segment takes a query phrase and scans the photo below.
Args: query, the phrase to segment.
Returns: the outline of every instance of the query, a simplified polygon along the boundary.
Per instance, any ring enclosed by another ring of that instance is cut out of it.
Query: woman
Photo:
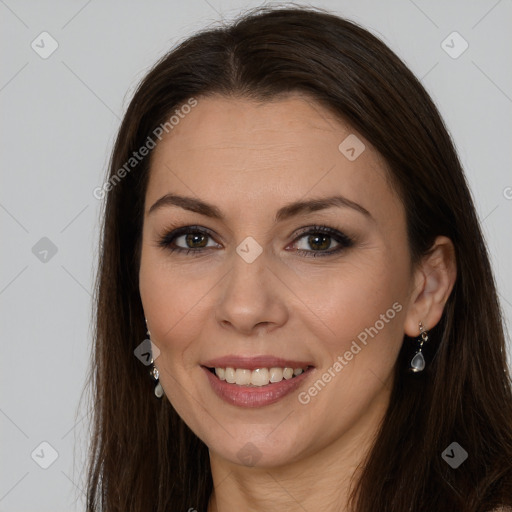
[[[318,9],[258,9],[227,27],[205,31],[189,38],[163,58],[141,82],[125,115],[112,156],[109,177],[99,192],[107,195],[97,287],[97,316],[93,388],[95,392],[94,432],[88,476],[88,511],[228,511],[232,510],[441,511],[487,512],[512,505],[512,397],[501,316],[489,260],[460,162],[438,112],[418,80],[381,41],[357,25]]]

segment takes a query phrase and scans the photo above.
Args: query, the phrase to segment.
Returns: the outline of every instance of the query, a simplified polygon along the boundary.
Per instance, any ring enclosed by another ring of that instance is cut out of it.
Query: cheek
[[[402,318],[404,310],[404,296],[401,291],[405,283],[397,282],[397,274],[386,270],[383,264],[379,269],[366,267],[359,272],[347,272],[336,279],[324,280],[324,294],[315,293],[316,307],[315,313],[322,319],[323,330],[315,332],[317,347],[323,352],[322,367],[318,369],[316,381],[298,397],[305,410],[315,410],[315,416],[324,418],[322,435],[335,438],[340,428],[347,430],[371,409],[371,404],[380,403],[382,408],[386,408],[387,392],[390,388],[394,365],[403,339]]]
[[[364,343],[365,339],[364,333],[373,332],[376,336],[375,329],[379,332],[388,331],[390,326],[398,323],[396,317],[397,309],[403,309],[402,294],[392,289],[394,284],[386,279],[370,279],[366,277],[355,282],[342,283],[347,286],[343,291],[339,291],[335,297],[325,308],[327,318],[326,322],[342,341],[349,341],[357,338]]]
[[[336,298],[336,304],[332,303],[324,309],[331,314],[326,318],[332,330],[339,335],[329,345],[330,359],[334,362],[340,354],[346,362],[340,380],[347,389],[359,388],[358,392],[380,386],[389,378],[403,340],[403,316],[406,309],[409,280],[406,251],[379,250],[368,253],[360,258],[357,267],[352,267],[352,271],[331,285],[332,296]]]
[[[193,340],[200,338],[200,332],[205,321],[204,315],[208,302],[208,295],[216,281],[211,273],[209,276],[180,272],[178,266],[171,266],[166,258],[149,252],[141,258],[141,269],[139,275],[139,289],[144,310],[151,332],[151,337],[163,354],[173,355],[169,359],[175,368],[177,362],[187,365],[185,354],[188,347],[194,348],[191,344]]]
[[[366,263],[364,255],[356,264],[351,261],[325,271],[311,279],[304,280],[301,290],[306,303],[313,312],[318,328],[319,339],[324,339],[332,351],[342,349],[361,333],[363,334],[360,338],[364,341],[364,331],[376,326],[378,331],[387,331],[400,332],[401,325],[397,318],[398,309],[403,309],[408,282],[404,272],[392,267],[388,258],[375,253],[368,256]]]
[[[323,352],[322,365],[318,378],[329,381],[324,391],[311,390],[303,401],[316,401],[315,407],[334,421],[346,421],[359,416],[374,398],[378,397],[392,375],[394,365],[403,340],[403,318],[408,280],[403,259],[397,253],[388,255],[378,251],[369,251],[355,263],[331,271],[330,278],[321,280],[322,292],[316,291],[312,297],[311,304],[315,304],[315,313],[323,322],[316,322],[320,327],[316,339]],[[342,410],[335,408],[333,413],[332,403],[342,404]]]
[[[194,280],[190,276],[186,277],[175,268],[171,268],[166,260],[160,255],[146,254],[141,261],[141,270],[139,276],[139,287],[142,302],[151,333],[151,339],[161,352],[155,363],[160,372],[160,380],[166,396],[185,423],[196,425],[202,423],[196,416],[197,399],[190,400],[191,396],[198,396],[193,376],[198,373],[197,361],[200,355],[194,341],[201,338],[201,330],[205,320],[204,316],[208,293],[213,284],[203,277]]]

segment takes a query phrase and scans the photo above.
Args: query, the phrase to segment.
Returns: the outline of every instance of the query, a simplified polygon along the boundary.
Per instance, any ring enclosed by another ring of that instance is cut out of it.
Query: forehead
[[[380,210],[399,207],[396,196],[387,181],[385,163],[377,151],[348,125],[309,97],[299,94],[291,94],[271,101],[259,102],[247,99],[216,96],[197,98],[197,104],[188,114],[184,115],[153,151],[147,194],[146,209],[163,194],[171,192],[195,195],[206,201],[218,204],[227,212],[232,204],[236,210],[241,202],[257,209],[267,209],[270,203],[280,204],[311,196],[342,194],[380,215]]]
[[[191,151],[214,151],[221,156],[240,156],[235,149],[253,150],[257,153],[269,154],[289,149],[289,158],[306,143],[310,146],[318,146],[319,142],[327,136],[323,146],[332,145],[331,150],[337,150],[336,140],[345,133],[350,134],[349,127],[335,119],[332,114],[309,97],[295,93],[270,101],[262,102],[241,98],[228,98],[218,95],[200,98],[196,107],[183,117],[158,146],[154,153],[158,155],[167,149],[176,154]]]

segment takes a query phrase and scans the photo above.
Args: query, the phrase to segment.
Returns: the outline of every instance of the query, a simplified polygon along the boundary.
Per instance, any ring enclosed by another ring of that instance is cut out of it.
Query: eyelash
[[[327,235],[338,242],[339,246],[333,250],[325,251],[314,251],[300,249],[296,252],[307,257],[324,257],[336,254],[352,246],[354,242],[349,236],[339,231],[328,226],[318,225],[305,228],[300,232],[293,241],[294,243],[306,236],[317,234]],[[212,248],[186,248],[171,246],[175,239],[184,234],[199,234],[206,235],[213,238],[212,234],[207,229],[192,225],[193,226],[185,226],[172,230],[168,230],[158,241],[158,246],[163,248],[171,252],[176,252],[187,255],[192,252],[196,256],[200,256],[204,249],[208,250]]]

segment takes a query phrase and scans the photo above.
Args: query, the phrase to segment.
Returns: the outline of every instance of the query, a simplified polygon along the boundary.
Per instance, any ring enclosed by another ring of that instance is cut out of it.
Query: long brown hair
[[[205,511],[213,487],[207,447],[183,422],[167,399],[157,400],[147,368],[134,355],[134,349],[147,337],[138,283],[144,201],[151,157],[144,158],[132,169],[125,165],[181,104],[215,93],[264,101],[292,91],[302,91],[346,121],[374,145],[388,163],[391,180],[405,206],[410,250],[415,262],[428,251],[437,235],[449,236],[456,249],[457,278],[440,323],[429,332],[432,348],[425,372],[410,376],[403,371],[411,357],[406,337],[397,362],[390,405],[353,496],[354,510],[360,512],[391,511],[395,512],[444,511],[486,512],[499,503],[512,504],[512,396],[502,318],[489,259],[468,187],[452,141],[433,102],[415,76],[383,42],[358,25],[316,8],[260,8],[245,15],[228,26],[206,30],[190,37],[161,59],[141,82],[125,114],[111,158],[106,199],[96,288],[95,343],[89,384],[92,390],[93,433],[87,474],[87,511],[119,512]],[[457,470],[450,467],[440,455],[454,440],[468,452],[468,458]]]

